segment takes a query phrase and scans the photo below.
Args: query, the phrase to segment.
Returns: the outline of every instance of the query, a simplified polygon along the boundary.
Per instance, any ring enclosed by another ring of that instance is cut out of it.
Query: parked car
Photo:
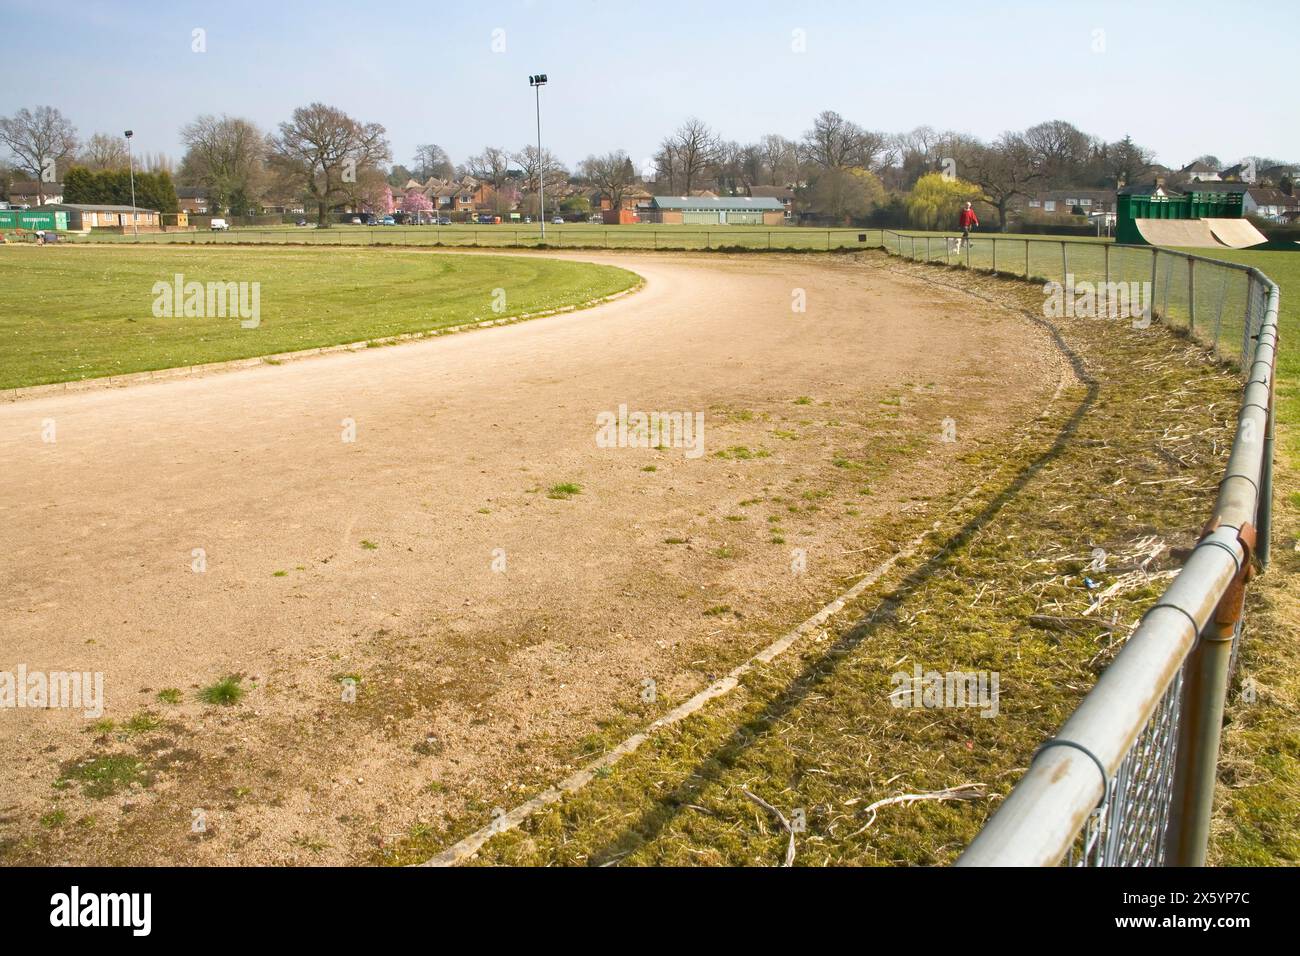
[[[552,224],[564,224],[565,220],[561,217],[557,216],[552,218]]]
[[[452,220],[448,217],[439,217],[436,221],[437,225],[441,226],[446,225],[452,225]]]
[[[210,229],[212,231],[229,231],[229,225],[225,218],[214,218],[211,220]]]
[[[381,219],[379,224],[386,226],[395,226],[396,224],[394,217],[390,216],[386,216]]]
[[[524,216],[524,223],[529,224],[533,223],[533,217],[529,216]]]
[[[305,219],[299,219],[296,223],[296,227],[304,227],[308,225]]]
[[[589,217],[589,223],[594,224],[604,224],[604,220],[602,215],[596,214]]]

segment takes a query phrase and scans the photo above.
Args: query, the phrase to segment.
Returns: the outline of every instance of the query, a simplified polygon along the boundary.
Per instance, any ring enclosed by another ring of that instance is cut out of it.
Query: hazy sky
[[[244,115],[270,131],[296,107],[318,99],[387,128],[395,160],[409,165],[416,144],[436,141],[458,162],[490,143],[515,150],[534,139],[534,101],[527,74],[545,71],[551,82],[542,92],[543,144],[571,165],[590,153],[625,148],[638,164],[684,118],[697,114],[727,138],[744,142],[774,131],[797,139],[820,109],[834,109],[867,128],[896,132],[924,124],[988,136],[1057,117],[1110,140],[1128,133],[1174,167],[1208,151],[1228,162],[1252,153],[1300,161],[1300,124],[1296,124],[1294,58],[1285,52],[1300,28],[1300,3],[1104,2],[838,2],[535,0],[504,2],[311,2],[107,2],[0,0],[7,43],[0,65],[0,116],[24,106],[57,105],[84,135],[135,129],[135,149],[181,156],[178,129],[200,112]],[[206,52],[192,52],[194,29],[206,32]]]

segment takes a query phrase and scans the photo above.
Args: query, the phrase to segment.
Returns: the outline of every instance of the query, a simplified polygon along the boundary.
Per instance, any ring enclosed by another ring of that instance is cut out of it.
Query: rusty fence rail
[[[1220,358],[1238,360],[1245,381],[1236,432],[1215,506],[1202,538],[1168,589],[1145,613],[1134,633],[1054,737],[1041,744],[1024,775],[958,860],[960,866],[1035,865],[1199,865],[1205,862],[1224,705],[1243,632],[1244,590],[1257,565],[1268,565],[1271,520],[1275,360],[1278,341],[1279,287],[1257,269],[1168,249],[1095,242],[978,235],[965,243],[949,237],[884,232],[883,243],[887,252],[914,260],[972,268],[1060,284],[1064,290],[1101,290],[1103,304],[1122,294],[1135,295],[1142,308],[1135,318],[1180,326],[1210,346]]]

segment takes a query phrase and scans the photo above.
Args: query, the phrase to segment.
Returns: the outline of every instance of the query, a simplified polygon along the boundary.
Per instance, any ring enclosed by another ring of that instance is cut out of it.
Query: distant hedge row
[[[94,172],[84,167],[74,166],[64,175],[64,202],[71,204],[132,205],[131,176],[129,170],[108,170]],[[134,176],[134,204],[137,208],[154,210],[163,213],[175,213],[179,211],[179,203],[174,184],[169,172],[161,171],[156,173],[136,172]]]

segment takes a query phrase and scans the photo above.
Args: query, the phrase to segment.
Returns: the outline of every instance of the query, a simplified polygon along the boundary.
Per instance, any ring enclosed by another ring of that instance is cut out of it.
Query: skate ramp
[[[1213,236],[1222,244],[1235,249],[1247,248],[1267,242],[1267,237],[1263,234],[1248,220],[1241,218],[1209,218],[1202,221],[1208,224]]]
[[[1217,220],[1190,219],[1180,220],[1146,219],[1135,219],[1134,223],[1142,237],[1151,245],[1160,246],[1214,247],[1227,244],[1217,240],[1212,232],[1209,222]]]

